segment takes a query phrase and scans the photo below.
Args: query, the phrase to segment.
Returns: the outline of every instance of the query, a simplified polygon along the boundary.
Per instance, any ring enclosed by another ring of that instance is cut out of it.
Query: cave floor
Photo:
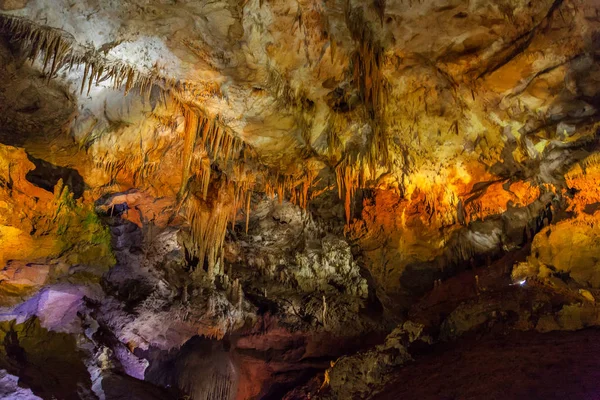
[[[470,399],[530,399],[585,400],[600,399],[600,329],[587,329],[582,331],[541,333],[516,331],[508,334],[490,336],[481,338],[465,337],[452,343],[442,343],[429,348],[427,353],[415,356],[415,362],[396,372],[394,380],[383,392],[373,398],[378,400],[407,399],[431,400]]]

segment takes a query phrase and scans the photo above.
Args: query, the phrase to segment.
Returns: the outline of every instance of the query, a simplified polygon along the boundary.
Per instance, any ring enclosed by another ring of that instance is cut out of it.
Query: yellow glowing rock
[[[35,238],[15,227],[5,226],[0,225],[0,268],[9,260],[28,260],[48,257],[57,253],[58,249],[54,238],[49,236]]]
[[[565,220],[544,229],[534,238],[532,246],[532,255],[527,262],[538,266],[544,264],[551,267],[556,271],[569,273],[570,277],[583,286],[589,285],[595,288],[600,288],[600,268],[598,268],[598,254],[600,254],[600,235],[597,222],[586,219]]]
[[[579,294],[581,294],[584,298],[593,303],[595,303],[595,299],[591,292],[585,289],[579,289]]]
[[[548,143],[548,141],[546,140],[541,140],[536,144],[535,145],[535,149],[539,152],[537,153],[541,153],[543,152],[545,148]]]

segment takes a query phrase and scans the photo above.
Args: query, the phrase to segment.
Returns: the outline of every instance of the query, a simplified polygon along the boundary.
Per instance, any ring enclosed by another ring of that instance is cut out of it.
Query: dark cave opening
[[[52,193],[57,183],[62,180],[63,184],[68,187],[73,194],[75,199],[81,198],[85,189],[85,183],[83,178],[78,171],[72,168],[58,166],[49,162],[32,156],[28,153],[28,159],[35,165],[35,169],[29,171],[26,175],[26,179],[33,184]]]

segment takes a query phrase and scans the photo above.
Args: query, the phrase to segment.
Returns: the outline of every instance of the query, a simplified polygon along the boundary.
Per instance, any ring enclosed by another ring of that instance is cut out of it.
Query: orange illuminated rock
[[[50,269],[49,265],[43,264],[26,263],[22,262],[14,261],[8,263],[0,272],[0,284],[5,285],[29,287],[34,286],[42,286],[47,280]]]
[[[567,197],[567,210],[573,213],[574,217],[559,222],[542,230],[533,240],[531,254],[525,263],[519,264],[513,275],[521,277],[536,276],[546,280],[551,280],[557,275],[566,275],[579,287],[590,287],[596,289],[600,288],[600,270],[598,266],[598,254],[600,254],[600,235],[597,230],[600,225],[600,172],[597,161],[597,156],[592,155],[572,167],[565,176],[568,187],[573,192],[572,196]]]
[[[21,300],[21,298],[30,294],[35,290],[38,290],[49,280],[50,266],[46,264],[27,263],[17,261],[13,261],[6,264],[0,271],[0,305],[6,306],[14,304]]]
[[[411,264],[431,261],[442,254],[453,233],[463,225],[504,213],[510,207],[524,207],[531,204],[540,197],[540,189],[528,182],[518,181],[511,183],[489,173],[481,163],[471,163],[463,166],[454,166],[442,169],[437,173],[425,171],[406,177],[405,191],[402,195],[391,179],[381,180],[379,186],[363,204],[361,219],[354,222],[349,229],[351,236],[357,239],[367,255],[369,267],[372,273],[385,288],[397,287],[406,267]]]
[[[444,233],[432,217],[432,203],[428,203],[425,193],[419,192],[414,192],[414,196],[409,200],[403,198],[393,191],[381,190],[375,190],[372,199],[365,200],[362,213],[362,219],[355,222],[349,229],[350,235],[358,240],[368,260],[369,270],[382,286],[390,290],[398,288],[400,278],[406,265],[414,262],[430,260],[442,252],[444,239],[450,233]]]
[[[81,262],[95,262],[111,265],[110,239],[94,213],[92,206],[84,203],[82,198],[75,200],[71,191],[60,179],[52,192],[35,185],[27,179],[27,174],[36,167],[29,159],[24,150],[0,144],[0,200],[0,263],[10,260],[28,260],[56,256],[69,250],[75,250],[69,255]]]
[[[569,203],[569,211],[575,211],[579,214],[586,214],[593,215],[600,207],[600,167],[598,163],[598,157],[593,155],[572,167],[565,177],[569,188],[574,189],[575,193]]]
[[[481,219],[491,215],[502,214],[507,210],[508,206],[519,207],[527,206],[540,197],[540,191],[538,187],[533,186],[527,182],[518,181],[508,185],[507,182],[493,182],[483,190],[473,195],[465,200],[465,212],[466,216],[465,220],[468,222]]]
[[[527,260],[529,273],[537,274],[542,278],[548,278],[556,274],[566,274],[581,287],[591,287],[595,289],[600,288],[600,270],[598,266],[598,254],[600,254],[600,235],[598,231],[599,222],[595,219],[590,217],[583,217],[578,219],[562,221],[553,226],[549,226],[536,235],[533,241],[531,256]]]
[[[122,213],[122,218],[134,223],[140,228],[146,225],[151,224],[158,228],[164,228],[170,225],[177,225],[182,223],[181,217],[175,218],[173,211],[176,207],[177,203],[175,197],[164,197],[156,198],[145,192],[137,191],[132,191],[121,194],[118,194],[110,198],[109,202],[98,208],[108,215],[115,215],[115,207],[121,206],[126,207],[126,211]]]

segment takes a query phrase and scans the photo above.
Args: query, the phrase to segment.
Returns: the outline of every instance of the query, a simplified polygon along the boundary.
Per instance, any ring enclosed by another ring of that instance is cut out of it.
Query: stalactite
[[[326,328],[327,326],[327,306],[326,297],[324,294],[322,297],[322,322],[324,327]]]
[[[362,8],[353,8],[348,0],[345,6],[346,23],[356,44],[356,48],[352,56],[351,71],[352,79],[360,94],[367,119],[371,128],[371,133],[368,144],[359,152],[344,154],[336,169],[336,175],[339,197],[344,201],[346,220],[350,223],[352,201],[357,189],[365,186],[367,178],[376,179],[378,169],[389,170],[392,163],[384,123],[386,81],[381,70],[383,59],[383,50],[366,20],[364,18]],[[328,121],[327,133],[328,151],[330,157],[334,158],[337,153],[342,151],[338,133],[341,123],[333,118]],[[379,7],[380,17],[384,11],[385,2],[381,1],[375,7]]]
[[[200,113],[188,109],[183,111],[185,116],[184,139],[184,176],[191,186],[182,191],[183,208],[191,229],[192,242],[194,247],[191,251],[200,261],[199,268],[204,268],[205,262],[208,274],[212,279],[217,272],[215,267],[222,256],[223,243],[228,224],[235,224],[239,211],[246,210],[246,229],[248,229],[252,191],[256,182],[256,175],[246,163],[246,159],[256,157],[242,142],[221,125],[217,119],[212,119]],[[218,167],[227,168],[227,174]],[[217,172],[213,172],[213,164]]]
[[[246,212],[245,231],[246,235],[248,233],[250,216],[251,195],[251,194],[250,190],[247,194],[246,207],[245,212]]]
[[[105,172],[114,180],[122,173],[133,179],[134,185],[147,181],[151,176],[157,172],[160,166],[160,158],[156,161],[147,161],[148,154],[141,154],[121,153],[117,155],[106,153],[98,155],[94,158],[94,166],[99,169]]]
[[[265,172],[265,192],[269,197],[273,198],[277,197],[280,202],[286,199],[302,208],[306,208],[312,198],[311,188],[315,185],[315,180],[318,173],[314,170],[307,168],[295,174],[289,175],[282,175],[276,172]]]
[[[180,197],[185,192],[190,176],[190,171],[192,164],[192,160],[198,129],[199,120],[197,114],[186,107],[183,111],[184,117],[183,160],[182,183],[180,191]],[[203,198],[205,199],[206,195],[204,194]]]
[[[352,200],[354,197],[356,190],[365,185],[363,167],[359,164],[357,168],[357,163],[349,162],[348,159],[344,159],[336,168],[336,173],[338,192],[339,198],[344,200],[345,214],[347,223],[351,222],[351,212]]]
[[[196,99],[212,96],[218,93],[218,88],[212,83],[208,84],[183,82],[163,76],[155,69],[143,72],[135,67],[121,61],[110,58],[93,48],[77,43],[73,36],[63,30],[47,27],[22,17],[0,14],[0,32],[10,37],[12,41],[20,45],[30,59],[35,62],[41,53],[42,72],[47,74],[48,79],[54,78],[61,68],[66,67],[70,69],[74,66],[82,66],[84,72],[80,92],[89,94],[92,86],[111,79],[113,89],[123,89],[126,95],[135,88],[139,90],[140,95],[147,99],[155,86],[161,90],[160,98]]]
[[[227,209],[228,205],[223,198],[223,188],[218,188],[219,193],[213,204],[207,204],[200,198],[194,195],[189,195],[185,205],[186,213],[190,226],[192,240],[194,244],[193,253],[199,260],[198,268],[203,269],[206,260],[209,269],[208,274],[213,278],[214,272],[212,269],[220,255],[221,255],[227,227],[231,213]]]
[[[211,169],[209,158],[204,155],[201,168],[192,165],[192,170],[196,169],[191,187],[184,201],[184,208],[191,231],[191,236],[194,248],[189,250],[200,260],[199,268],[203,268],[206,260],[209,276],[214,277],[214,267],[222,255],[224,241],[228,223],[234,223],[240,210],[246,207],[246,223],[248,223],[251,192],[254,186],[255,178],[240,164],[233,171],[233,180],[223,174],[215,175],[212,180],[210,173]]]
[[[217,161],[221,160],[226,162],[233,158],[234,156],[239,154],[242,148],[242,141],[236,137],[225,129],[217,118],[211,119],[208,117],[202,117],[204,129],[202,130],[201,143],[211,157],[212,161]]]
[[[371,136],[365,157],[371,169],[375,170],[379,165],[389,169],[390,161],[390,157],[387,140],[383,123],[385,81],[380,68],[383,56],[382,51],[378,44],[373,44],[372,33],[364,26],[358,35],[357,33],[358,46],[352,58],[353,66],[353,80],[357,86],[363,100],[370,123],[372,131]]]

